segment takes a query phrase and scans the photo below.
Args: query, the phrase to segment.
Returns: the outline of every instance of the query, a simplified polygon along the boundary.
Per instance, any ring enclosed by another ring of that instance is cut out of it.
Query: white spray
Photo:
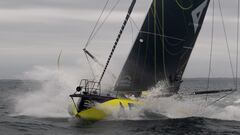
[[[73,93],[75,88],[78,84],[80,79],[88,74],[76,73],[73,69],[60,72],[61,71],[40,67],[35,67],[32,71],[25,73],[25,79],[29,79],[41,81],[42,85],[41,89],[30,91],[17,96],[15,99],[15,114],[20,115],[25,115],[37,117],[69,117],[68,110],[68,106],[70,102],[69,94]],[[198,117],[204,117],[220,119],[229,120],[240,120],[240,100],[235,101],[232,105],[221,106],[221,107],[214,105],[207,107],[203,98],[195,98],[189,97],[181,99],[181,98],[173,96],[173,97],[157,97],[156,95],[160,94],[161,84],[159,86],[151,90],[146,97],[140,100],[145,104],[143,106],[135,110],[128,112],[127,117],[123,118],[126,119],[142,119],[145,111],[151,112],[155,114],[160,114],[170,118]],[[124,119],[121,117],[115,117],[115,114],[114,119]]]
[[[77,84],[77,78],[75,78],[69,74],[64,73],[57,70],[51,70],[46,68],[40,67],[35,67],[32,71],[25,73],[25,79],[36,80],[40,82],[41,84],[41,88],[36,90],[30,91],[29,92],[18,95],[15,99],[15,108],[16,114],[21,115],[25,115],[39,117],[68,117],[67,109],[66,109],[69,103],[69,99],[68,95],[74,91],[74,88]]]
[[[240,104],[239,100],[234,103],[231,105],[219,106],[218,104],[214,104],[210,106],[207,104],[212,102],[210,101],[215,99],[210,99],[208,103],[207,101],[206,103],[205,96],[201,97],[197,96],[196,97],[190,96],[177,96],[165,97],[161,97],[162,93],[161,90],[164,89],[165,85],[157,85],[159,86],[154,88],[143,98],[139,101],[143,103],[143,106],[139,107],[132,111],[126,111],[126,115],[118,117],[120,116],[117,113],[113,115],[113,119],[117,120],[120,119],[129,119],[133,120],[148,119],[152,119],[154,116],[154,119],[159,118],[159,119],[174,118],[198,117],[202,117],[218,119],[227,120],[235,120],[240,121]]]

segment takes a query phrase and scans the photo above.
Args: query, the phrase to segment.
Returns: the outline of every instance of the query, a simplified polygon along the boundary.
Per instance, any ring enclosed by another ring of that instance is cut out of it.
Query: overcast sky
[[[30,70],[35,66],[42,66],[51,68],[55,68],[57,64],[57,58],[60,50],[63,50],[61,65],[64,67],[75,67],[84,69],[83,64],[87,64],[85,57],[83,57],[82,49],[104,5],[106,0],[0,0],[0,78],[20,78],[23,73]],[[120,0],[120,2],[105,24],[96,36],[89,46],[89,50],[95,54],[104,64],[117,35],[131,0]],[[195,47],[189,63],[186,70],[184,77],[206,77],[208,73],[208,67],[211,38],[211,22],[212,6],[211,4],[204,25]],[[223,30],[218,4],[216,2],[216,16],[214,44],[213,53],[213,68],[212,77],[231,77],[231,72],[228,59],[228,55]],[[228,39],[230,46],[231,55],[234,65],[236,54],[237,0],[222,0],[222,6],[224,19],[227,30]],[[130,24],[128,24],[118,47],[113,61],[110,66],[112,70],[118,74],[129,52],[132,45],[132,39],[137,35],[137,28],[133,27],[133,37],[132,34]],[[133,19],[137,24],[140,28],[144,18],[152,0],[138,0],[132,15]],[[105,16],[117,0],[110,0]]]

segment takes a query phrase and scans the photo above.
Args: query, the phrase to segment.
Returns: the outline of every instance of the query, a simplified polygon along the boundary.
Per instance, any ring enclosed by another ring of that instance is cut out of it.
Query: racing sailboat
[[[101,90],[101,82],[107,69],[116,48],[126,25],[127,24],[135,5],[136,0],[133,0],[128,10],[127,14],[110,54],[99,81],[95,81],[84,79],[81,81],[74,94],[70,95],[73,102],[70,108],[70,114],[81,119],[94,121],[103,119],[115,112],[117,112],[123,109],[130,109],[134,106],[142,104],[136,100],[130,99],[123,95],[131,93],[137,97],[141,96],[142,91],[148,90],[156,85],[160,82],[164,82],[167,84],[164,91],[165,95],[168,96],[178,93],[182,80],[182,76],[200,31],[209,5],[210,0],[153,0],[140,30],[127,59],[116,82],[114,89],[118,93],[114,96],[109,95],[103,96]],[[97,59],[84,47],[84,53],[97,62]]]

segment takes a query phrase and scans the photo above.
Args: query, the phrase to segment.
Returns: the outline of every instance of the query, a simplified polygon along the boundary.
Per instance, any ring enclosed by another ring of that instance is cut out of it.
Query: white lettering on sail
[[[205,7],[207,6],[207,1],[209,0],[205,0],[204,2],[195,9],[192,11],[192,16],[194,27],[195,34],[198,28],[200,19],[201,19],[201,16]]]

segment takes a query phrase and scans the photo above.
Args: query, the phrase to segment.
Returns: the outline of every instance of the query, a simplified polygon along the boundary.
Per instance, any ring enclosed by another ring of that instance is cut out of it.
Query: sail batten
[[[125,63],[118,79],[115,86],[115,90],[120,91],[143,91],[155,86],[158,82],[165,81],[168,85],[168,91],[175,93],[177,92],[181,83],[183,74],[189,58],[196,41],[198,35],[200,31],[210,0],[196,0],[187,2],[184,0],[153,0],[144,22],[135,41],[128,57]]]

